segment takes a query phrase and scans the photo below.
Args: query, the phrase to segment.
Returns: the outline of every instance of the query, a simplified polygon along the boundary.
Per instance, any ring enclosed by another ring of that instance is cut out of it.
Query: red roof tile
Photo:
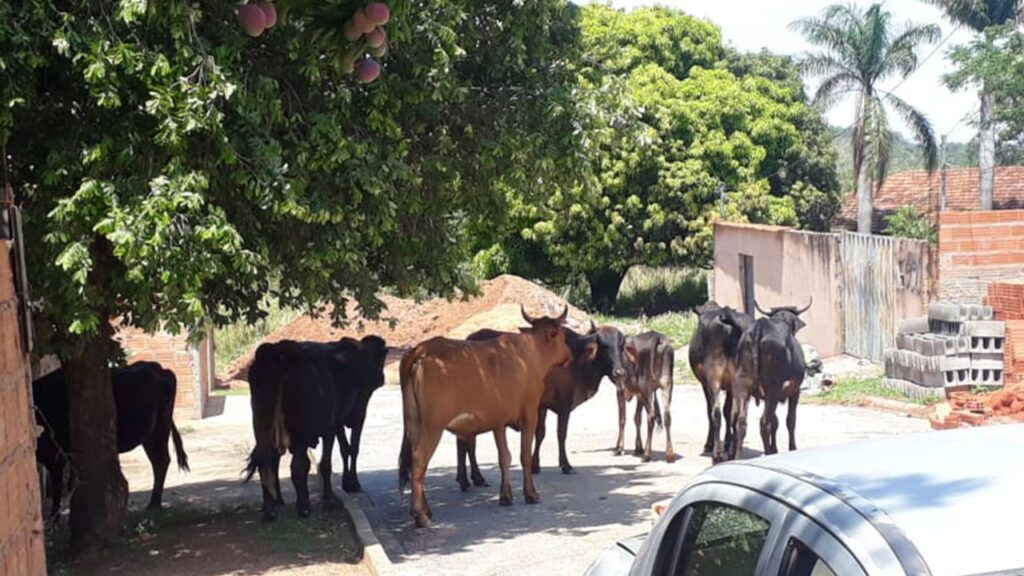
[[[920,213],[926,214],[934,220],[939,206],[941,176],[938,170],[930,178],[925,170],[909,170],[889,176],[874,199],[873,230],[878,233],[885,227],[884,218],[900,207],[907,205],[915,206]],[[947,211],[973,211],[978,209],[979,168],[949,168],[947,172]],[[994,202],[994,209],[1015,209],[1024,208],[1024,166],[1007,166],[996,168]],[[840,227],[856,229],[856,195],[852,192],[845,192],[842,209],[837,222]]]

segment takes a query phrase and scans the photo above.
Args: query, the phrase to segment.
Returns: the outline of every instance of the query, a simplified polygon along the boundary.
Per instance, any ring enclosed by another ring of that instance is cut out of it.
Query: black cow
[[[806,324],[798,317],[811,306],[813,299],[803,309],[790,306],[775,307],[765,313],[758,305],[757,310],[767,316],[756,320],[748,330],[742,335],[738,346],[737,371],[733,386],[733,424],[735,428],[733,443],[733,459],[741,457],[746,430],[747,411],[751,395],[758,401],[764,400],[765,404],[760,423],[760,430],[765,454],[777,453],[776,436],[779,421],[775,413],[778,403],[788,401],[787,426],[789,437],[789,450],[796,450],[795,436],[796,416],[801,384],[807,370],[802,349],[795,336]]]
[[[734,429],[731,424],[732,386],[736,371],[736,354],[741,335],[753,322],[750,317],[727,306],[723,307],[712,301],[698,309],[698,324],[691,338],[688,353],[690,366],[695,376],[701,384],[705,397],[708,422],[708,433],[703,453],[712,455],[713,463],[724,459],[723,454],[729,453]],[[726,420],[724,450],[720,433],[723,414]],[[722,403],[724,395],[724,410]]]
[[[184,451],[181,438],[173,420],[173,413],[176,391],[176,378],[174,373],[153,362],[137,362],[125,367],[112,370],[111,375],[117,417],[116,428],[118,451],[124,453],[142,445],[152,466],[154,481],[148,508],[161,508],[164,482],[170,461],[168,439],[173,439],[179,470],[189,471],[187,455]],[[38,462],[47,470],[50,489],[52,496],[51,519],[59,514],[64,484],[64,472],[71,445],[67,385],[62,368],[33,381],[33,397],[38,416],[37,421],[44,429],[37,442],[36,455]]]
[[[620,387],[624,382],[626,371],[623,362],[625,335],[615,327],[609,326],[595,327],[593,323],[585,336],[566,329],[566,342],[573,355],[573,361],[567,366],[556,366],[545,377],[545,389],[541,400],[532,461],[532,473],[540,473],[540,448],[546,433],[546,417],[548,409],[555,412],[558,417],[559,465],[564,474],[571,474],[575,472],[568,460],[565,445],[570,414],[576,407],[594,396],[602,379],[606,376]],[[466,456],[469,460],[473,484],[479,486],[488,485],[480,472],[475,455],[475,440],[466,441],[459,439],[458,443],[457,479],[464,492],[469,486],[466,471]],[[486,329],[471,334],[467,340],[490,340],[503,333]]]
[[[656,423],[662,425],[662,416],[655,394],[660,388],[664,407],[664,426],[666,437],[666,462],[675,462],[675,455],[671,439],[671,401],[673,385],[674,352],[671,340],[666,336],[653,330],[626,338],[624,359],[627,373],[626,384],[618,389],[619,434],[614,453],[621,456],[624,446],[624,432],[626,417],[626,405],[635,395],[638,399],[634,418],[637,434],[634,454],[641,455],[644,462],[651,460],[653,431]],[[648,414],[648,425],[646,449],[642,441],[641,430],[642,415],[645,408]]]
[[[310,463],[308,451],[316,447],[322,437],[324,444],[319,470],[323,486],[323,505],[326,510],[336,507],[338,501],[331,487],[331,457],[335,436],[339,441],[343,462],[343,488],[349,492],[360,490],[356,468],[360,439],[368,402],[373,392],[384,384],[383,367],[387,352],[385,341],[377,336],[368,336],[360,340],[349,338],[329,343],[285,341],[261,345],[257,350],[249,375],[255,446],[248,459],[246,482],[259,470],[263,495],[263,521],[276,520],[275,504],[283,503],[278,475],[279,456],[287,449],[292,453],[291,474],[297,497],[296,508],[299,516],[306,517],[311,513],[307,482]],[[345,436],[344,426],[352,429],[351,443]]]

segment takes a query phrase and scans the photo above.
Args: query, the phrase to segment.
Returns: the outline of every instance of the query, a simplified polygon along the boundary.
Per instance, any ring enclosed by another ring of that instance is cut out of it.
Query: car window
[[[735,507],[717,503],[701,502],[690,507],[684,532],[675,555],[676,561],[672,573],[678,576],[741,576],[754,574],[770,528],[769,522],[750,512]]]
[[[836,576],[834,571],[808,546],[796,538],[791,538],[788,543],[784,563],[780,572],[780,576]]]

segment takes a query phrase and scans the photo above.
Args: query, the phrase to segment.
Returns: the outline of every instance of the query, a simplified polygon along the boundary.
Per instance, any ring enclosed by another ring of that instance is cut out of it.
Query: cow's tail
[[[656,426],[659,430],[663,428],[663,424],[661,411],[659,402],[656,393],[653,399],[653,414],[655,421]]]
[[[182,439],[176,426],[172,419],[171,424],[171,431],[178,467],[180,471],[189,472],[190,470],[188,461],[188,457],[183,447]]]
[[[254,433],[256,437],[256,444],[248,458],[244,472],[245,476],[243,482],[248,482],[261,467],[274,467],[280,455],[284,453],[290,445],[290,439],[285,422],[282,403],[283,387],[279,382],[265,381],[259,375],[259,370],[250,369],[250,386]],[[268,475],[261,475],[261,481],[265,489],[276,498],[280,499],[276,484]],[[268,415],[267,406],[261,401],[269,391],[268,386],[273,386],[274,401]],[[257,361],[259,358],[259,351],[257,351]]]
[[[420,416],[420,411],[415,389],[421,378],[421,368],[420,361],[422,357],[421,349],[417,347],[403,357],[400,364],[400,383],[403,400],[403,437],[398,466],[400,493],[410,484],[412,469],[412,442],[411,433],[419,434]]]

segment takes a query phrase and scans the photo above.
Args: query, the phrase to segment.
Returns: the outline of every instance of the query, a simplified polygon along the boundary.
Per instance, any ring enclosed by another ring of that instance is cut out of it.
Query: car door
[[[672,576],[742,576],[769,573],[775,543],[789,513],[789,509],[775,500],[755,491],[729,484],[707,483],[686,490],[686,498],[672,509],[673,516],[662,520],[645,545],[632,569],[631,574],[652,574]]]
[[[866,576],[865,570],[852,552],[848,549],[832,534],[807,516],[796,510],[792,510],[779,533],[779,537],[769,565],[780,567],[774,573],[780,576]]]

